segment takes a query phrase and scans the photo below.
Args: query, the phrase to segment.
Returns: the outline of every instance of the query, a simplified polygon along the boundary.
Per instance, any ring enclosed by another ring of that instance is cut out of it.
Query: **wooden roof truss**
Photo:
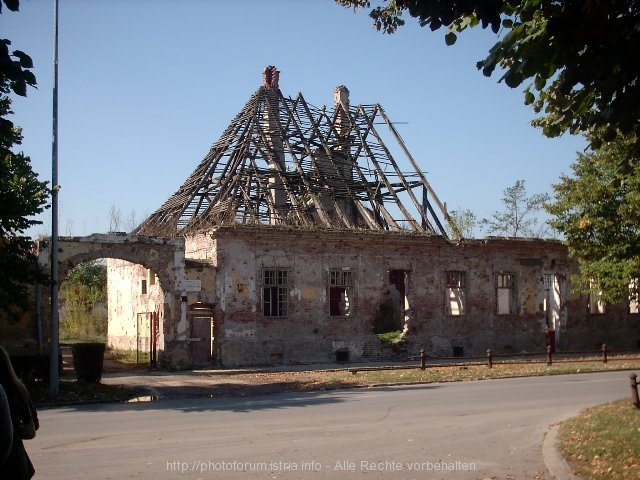
[[[217,225],[246,224],[285,225],[302,228],[359,229],[379,231],[400,230],[447,236],[443,223],[449,218],[446,211],[380,104],[351,107],[338,103],[332,111],[308,104],[300,93],[294,98],[285,98],[278,88],[263,86],[257,90],[193,172],[176,192],[135,230],[137,234],[156,236],[186,235],[209,230]],[[394,155],[403,157],[410,170],[402,171]],[[390,139],[395,146],[389,148],[384,139]]]

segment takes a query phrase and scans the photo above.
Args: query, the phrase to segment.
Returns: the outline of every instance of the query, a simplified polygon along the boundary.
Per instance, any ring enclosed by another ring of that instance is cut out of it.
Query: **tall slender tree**
[[[544,205],[549,199],[549,194],[538,194],[528,195],[526,189],[524,180],[517,180],[514,185],[505,189],[503,193],[502,201],[504,205],[504,210],[500,211],[496,211],[490,219],[483,219],[483,223],[487,226],[489,233],[495,233],[501,236],[512,237],[531,236],[538,237],[542,236],[539,230],[535,229],[538,225],[538,219],[535,214],[542,209]]]

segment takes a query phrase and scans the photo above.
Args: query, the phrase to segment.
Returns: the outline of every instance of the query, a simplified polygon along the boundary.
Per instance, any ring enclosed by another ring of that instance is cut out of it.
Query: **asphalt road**
[[[517,479],[550,479],[542,454],[543,439],[550,425],[575,414],[585,407],[629,396],[629,372],[602,373],[435,384],[405,387],[387,387],[320,392],[292,393],[246,397],[170,399],[147,403],[95,405],[48,409],[40,412],[41,427],[36,438],[25,443],[37,471],[35,479],[214,479]]]

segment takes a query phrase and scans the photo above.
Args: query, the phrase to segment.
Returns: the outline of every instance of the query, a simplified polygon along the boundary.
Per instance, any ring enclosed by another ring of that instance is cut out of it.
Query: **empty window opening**
[[[339,363],[345,363],[349,362],[349,351],[347,350],[338,350],[335,352],[336,358],[336,362]]]
[[[329,271],[329,292],[330,316],[351,316],[353,307],[353,280],[352,271],[345,269],[333,269]]]
[[[263,313],[264,317],[285,317],[288,313],[288,271],[285,269],[263,269],[263,286],[262,291]]]
[[[496,278],[497,280],[497,315],[504,315],[515,314],[516,308],[515,275],[510,273],[499,273]]]
[[[603,314],[605,310],[604,304],[601,299],[601,292],[598,286],[595,282],[591,282],[590,289],[588,296],[588,310],[590,314]]]
[[[544,274],[544,285],[545,293],[543,301],[543,308],[545,315],[545,320],[547,328],[556,330],[559,325],[560,319],[560,309],[561,301],[560,284],[558,276],[555,274]]]
[[[636,314],[640,313],[639,306],[639,278],[635,278],[631,280],[630,284],[629,309],[629,313]]]
[[[406,323],[406,314],[409,307],[406,291],[407,285],[407,272],[403,270],[388,270],[388,283],[384,294],[375,318],[374,330],[376,334],[397,331],[403,331]]]
[[[465,272],[449,271],[451,272],[446,272],[446,289],[445,293],[446,297],[446,312],[448,315],[457,316],[465,314]]]
[[[147,283],[147,279],[141,279],[140,282],[140,294],[142,295],[146,295],[148,292]]]

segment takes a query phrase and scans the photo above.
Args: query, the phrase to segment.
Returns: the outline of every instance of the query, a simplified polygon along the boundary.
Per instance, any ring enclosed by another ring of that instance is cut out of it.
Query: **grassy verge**
[[[150,359],[150,352],[138,352],[134,350],[123,350],[108,348],[105,353],[105,358],[113,360],[127,366],[134,368],[140,367],[144,368],[148,367]]]
[[[312,371],[241,374],[225,376],[229,379],[238,378],[249,378],[257,382],[277,381],[287,385],[287,390],[324,390],[364,386],[444,382],[530,376],[556,375],[639,368],[640,362],[636,357],[604,364],[598,360],[566,363],[556,363],[549,365],[542,363],[494,364],[493,368],[483,365],[435,366],[429,366],[424,370],[417,368],[397,369],[361,370],[356,373],[345,369]],[[350,369],[366,368],[366,364],[358,365],[353,364]]]
[[[578,416],[563,423],[560,430],[560,450],[576,474],[587,480],[640,480],[640,410],[633,406],[630,399],[627,399],[587,409]]]

